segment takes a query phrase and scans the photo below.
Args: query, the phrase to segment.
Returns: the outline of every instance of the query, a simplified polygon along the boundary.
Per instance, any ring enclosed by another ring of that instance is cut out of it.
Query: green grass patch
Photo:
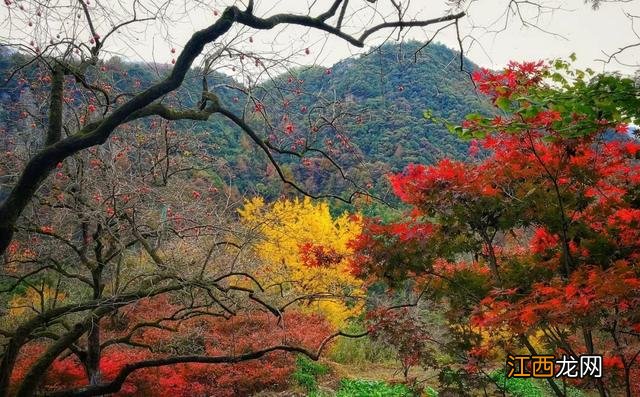
[[[337,392],[335,397],[410,397],[414,395],[408,387],[401,384],[391,385],[383,381],[363,380],[351,380],[343,379]]]
[[[438,397],[438,391],[433,388],[429,386],[427,386],[424,391],[424,394],[428,397]]]
[[[394,362],[396,355],[394,349],[383,343],[375,341],[368,337],[361,338],[339,338],[333,345],[329,353],[329,359],[341,364],[360,364],[377,363]],[[355,334],[363,332],[366,328],[358,321],[351,321],[345,328],[346,332]]]
[[[505,391],[508,396],[517,397],[544,397],[554,395],[553,391],[546,380],[525,378],[506,378],[504,370],[498,370],[493,372],[490,376],[499,387],[500,389]],[[566,397],[585,397],[585,395],[582,391],[570,386],[566,386]],[[556,380],[556,382],[561,389],[565,389],[562,383]]]
[[[303,355],[299,355],[296,359],[296,370],[293,372],[292,377],[295,381],[309,393],[315,392],[318,390],[317,377],[328,373],[328,367],[320,363],[314,361]]]

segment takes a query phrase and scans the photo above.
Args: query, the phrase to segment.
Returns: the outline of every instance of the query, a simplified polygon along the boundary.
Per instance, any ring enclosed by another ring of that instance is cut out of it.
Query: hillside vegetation
[[[439,116],[458,122],[469,112],[491,111],[487,101],[476,94],[469,73],[460,71],[458,53],[442,45],[432,44],[419,51],[421,43],[410,42],[397,44],[386,44],[363,55],[346,59],[329,67],[303,67],[292,70],[257,86],[252,91],[258,97],[263,96],[272,120],[280,121],[284,116],[298,129],[311,128],[305,119],[314,108],[324,106],[328,103],[340,104],[345,113],[338,125],[346,147],[335,153],[333,157],[349,176],[362,185],[372,184],[374,193],[392,200],[384,175],[401,170],[410,163],[431,164],[444,157],[462,159],[467,156],[468,144],[438,125],[426,122],[422,113],[428,108]],[[229,185],[241,194],[260,195],[268,199],[279,198],[284,189],[268,166],[265,156],[254,148],[245,135],[228,121],[214,117],[205,122],[176,122],[174,130],[187,131],[205,137],[211,155],[218,159],[220,167],[209,176],[221,186]],[[308,191],[337,193],[350,187],[334,170],[310,172],[296,159],[285,156],[280,158],[287,172],[295,176]],[[114,82],[114,88],[124,92],[149,86],[157,76],[147,65],[128,63],[113,57],[102,68]],[[252,108],[243,108],[242,85],[226,75],[214,73],[208,77],[208,85],[215,88],[221,102],[236,113],[252,113]],[[12,109],[11,103],[29,104],[35,108],[39,105],[29,91],[29,82],[14,80],[0,89],[0,99],[4,104],[3,109]],[[184,84],[176,94],[176,102],[186,107],[194,107],[200,98],[201,84],[201,69],[191,71]],[[31,128],[29,118],[17,119],[7,110],[0,110],[0,126],[9,130]],[[26,62],[20,55],[4,56],[0,61],[0,75],[6,78],[18,66]],[[465,70],[475,70],[475,65],[465,59]],[[28,74],[35,76],[38,70],[34,67]],[[274,181],[265,184],[265,175]],[[161,74],[168,72],[166,68],[157,71]],[[279,95],[261,94],[277,91]]]

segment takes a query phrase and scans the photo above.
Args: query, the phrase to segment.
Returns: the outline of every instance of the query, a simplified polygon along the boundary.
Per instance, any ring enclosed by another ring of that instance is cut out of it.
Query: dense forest
[[[471,9],[466,2],[451,2],[441,14],[423,16],[407,2],[374,0],[309,2],[307,11],[268,11],[255,1],[165,3],[142,0],[115,5],[89,2],[5,0],[0,41],[0,397],[64,396],[447,397],[627,397],[640,396],[640,90],[639,77],[578,67],[574,54],[558,59],[513,61],[493,69],[479,67],[465,56],[465,25]],[[154,30],[167,44],[164,63],[150,59],[136,62],[127,50],[146,30]],[[332,65],[321,65],[314,56],[333,49],[328,41],[310,39],[313,30],[363,50]],[[192,25],[205,12],[209,20],[179,44],[167,31],[187,18]],[[508,3],[505,15],[522,15],[527,6],[538,12],[556,10],[544,2]],[[433,40],[448,28],[460,44],[455,50]],[[425,29],[422,41],[407,39],[411,28]],[[289,42],[285,31],[302,27]],[[596,13],[601,2],[589,2]]]
[[[325,106],[330,101],[338,102],[347,107],[336,128],[349,133],[332,133],[336,146],[344,139],[343,147],[335,157],[339,164],[363,186],[377,180],[375,192],[392,200],[384,175],[401,170],[410,163],[430,164],[449,155],[459,160],[467,155],[468,143],[451,134],[441,125],[424,123],[423,112],[430,108],[440,116],[459,121],[468,113],[490,109],[487,101],[477,95],[468,73],[460,71],[458,53],[436,43],[418,51],[422,45],[416,42],[386,44],[356,58],[349,58],[329,67],[309,67],[294,69],[259,86],[254,90],[269,90],[273,84],[284,94],[277,97],[265,96],[265,105],[275,111],[270,116],[273,120],[289,118],[295,129],[308,129],[309,125],[305,117],[317,107]],[[177,122],[174,129],[192,132],[207,139],[210,154],[227,164],[224,173],[219,171],[213,176],[221,187],[227,185],[235,187],[239,194],[257,194],[269,199],[277,198],[283,192],[275,174],[271,184],[264,182],[267,159],[255,150],[245,150],[251,145],[237,126],[219,119],[196,124]],[[39,99],[29,92],[29,80],[37,75],[37,70],[29,70],[23,84],[14,79],[0,91],[5,113],[0,119],[3,128],[10,130],[30,125],[32,121],[29,117],[17,120],[10,112],[18,102],[33,109]],[[126,63],[118,59],[111,59],[102,66],[119,91],[129,91],[136,85],[142,88],[150,86],[157,76],[143,65]],[[293,172],[309,191],[339,191],[347,187],[344,182],[335,172],[309,173],[297,160],[284,155],[282,160],[289,172]],[[243,111],[239,91],[228,87],[242,87],[231,77],[214,73],[208,78],[210,86],[226,85],[217,94],[222,102],[234,111]],[[199,98],[201,70],[196,68],[189,73],[175,100],[186,107],[194,107]],[[0,66],[0,71],[6,78],[23,60],[19,54],[7,54]],[[476,67],[465,59],[465,70],[472,70]]]

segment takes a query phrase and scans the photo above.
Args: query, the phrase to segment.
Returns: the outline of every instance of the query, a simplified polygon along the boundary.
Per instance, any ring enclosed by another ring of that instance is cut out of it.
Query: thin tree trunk
[[[545,378],[557,397],[566,397],[566,395],[559,387],[552,378]],[[531,355],[538,355],[538,354],[533,346],[528,339],[528,337],[524,335],[521,335],[520,338],[522,342],[526,347],[529,351]]]
[[[483,240],[487,247],[487,250],[489,262],[489,267],[492,274],[496,281],[496,282],[500,283],[501,281],[498,270],[498,266],[497,259],[493,245],[493,239],[489,237],[485,230],[481,230],[480,234]]]
[[[45,353],[42,354],[25,376],[15,397],[33,397],[37,391],[47,370],[53,361],[72,344],[78,340],[86,331],[91,321],[91,320],[75,325],[69,332],[54,342]]]
[[[591,331],[584,327],[582,328],[583,336],[588,354],[593,355],[595,350],[594,347],[593,339]],[[598,391],[600,397],[607,397],[608,394],[601,379],[597,379],[596,383]]]
[[[100,362],[101,356],[101,350],[100,343],[101,339],[100,334],[100,319],[96,319],[91,323],[87,338],[88,342],[87,351],[87,360],[86,367],[88,380],[91,385],[95,385],[101,382]]]
[[[87,361],[86,365],[88,378],[90,385],[95,385],[101,382],[100,364],[101,354],[101,344],[100,317],[91,318],[91,322],[87,337]],[[99,264],[92,272],[93,284],[93,299],[101,299],[103,287],[102,281],[103,259],[102,248],[102,244],[98,244],[96,251],[96,258]],[[99,242],[99,235],[93,236]]]

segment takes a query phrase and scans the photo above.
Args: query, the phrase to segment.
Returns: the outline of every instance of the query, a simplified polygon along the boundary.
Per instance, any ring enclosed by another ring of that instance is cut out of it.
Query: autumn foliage
[[[322,314],[335,326],[343,325],[347,319],[361,313],[363,295],[360,281],[351,274],[349,266],[353,251],[350,243],[361,231],[359,220],[346,214],[336,217],[331,214],[327,203],[314,203],[310,199],[298,200],[281,200],[271,204],[266,204],[262,198],[255,198],[246,202],[244,206],[239,212],[246,224],[257,232],[256,254],[265,261],[258,272],[259,277],[268,285],[279,285],[280,289],[272,289],[278,294],[301,297],[306,304],[302,310],[306,312]]]
[[[129,363],[161,357],[200,354],[214,356],[245,353],[280,344],[290,344],[315,350],[331,332],[331,328],[325,320],[316,315],[306,315],[294,312],[285,314],[280,322],[268,313],[256,313],[233,317],[227,320],[212,318],[197,318],[180,323],[169,321],[132,330],[140,319],[152,320],[163,312],[167,315],[179,307],[164,298],[144,300],[113,318],[105,329],[106,335],[125,335],[135,331],[133,342],[126,345],[113,344],[104,350],[100,362],[100,369],[104,381],[111,381]],[[138,370],[130,376],[116,396],[155,396],[169,394],[173,396],[228,396],[249,395],[261,390],[283,388],[289,383],[291,374],[295,369],[295,356],[282,352],[273,352],[261,359],[233,364],[207,364],[193,363],[172,365]],[[47,373],[42,386],[43,391],[62,390],[86,385],[87,373],[74,355],[66,355],[55,360]],[[33,342],[26,346],[22,352],[13,376],[14,384],[20,380],[36,358],[40,356],[46,347],[45,342]]]
[[[639,99],[632,81],[573,70],[561,60],[551,66],[542,62],[513,64],[501,72],[482,70],[473,74],[478,88],[496,105],[496,116],[469,115],[461,126],[450,126],[451,130],[474,140],[469,151],[473,160],[465,162],[444,159],[432,166],[411,165],[402,173],[389,176],[395,193],[410,209],[403,220],[388,224],[375,219],[365,220],[365,231],[354,243],[359,253],[352,264],[354,273],[368,279],[385,279],[393,285],[408,278],[418,280],[416,288],[434,289],[435,299],[446,303],[448,327],[470,331],[462,345],[462,362],[492,366],[481,358],[497,347],[506,352],[548,352],[556,354],[603,354],[607,376],[601,380],[583,380],[580,385],[600,390],[624,390],[630,396],[640,379],[637,360],[639,353],[640,261],[640,182],[639,141],[627,132]],[[469,375],[480,368],[466,366]]]

